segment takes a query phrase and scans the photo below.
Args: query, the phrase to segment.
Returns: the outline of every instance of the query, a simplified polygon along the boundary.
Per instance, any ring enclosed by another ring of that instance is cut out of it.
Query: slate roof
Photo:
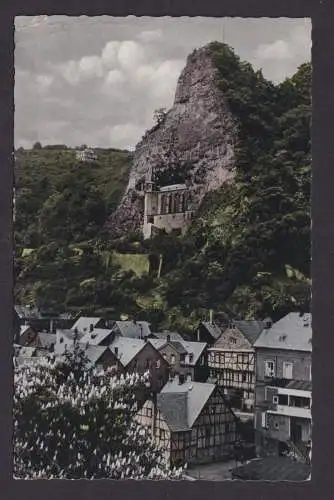
[[[291,380],[286,386],[287,389],[291,389],[307,391],[312,391],[312,381],[300,380]]]
[[[181,354],[186,354],[187,352],[185,348],[183,347],[182,343],[177,341],[173,341],[167,342],[167,340],[161,339],[157,339],[153,338],[148,340],[157,350],[161,349],[168,344],[169,344],[174,347],[177,352]]]
[[[122,365],[126,367],[144,347],[146,344],[145,340],[134,338],[120,337],[116,337],[112,342],[109,347],[114,354],[116,346],[118,350],[117,357]]]
[[[115,324],[123,337],[138,339],[143,338],[146,336],[148,337],[151,333],[150,326],[148,322],[144,321],[116,321]]]
[[[260,335],[266,325],[266,321],[246,320],[234,320],[233,323],[237,329],[241,332],[250,343],[252,346]]]
[[[94,365],[98,362],[102,355],[107,351],[108,351],[108,347],[106,346],[96,346],[91,345],[89,346],[88,346],[85,352],[85,354],[91,364]]]
[[[264,329],[254,344],[255,348],[263,348],[284,349],[311,352],[312,350],[312,319],[311,314],[308,313],[301,316],[299,313],[292,312],[287,315],[273,325],[270,329]]]
[[[76,329],[80,332],[84,332],[89,331],[91,324],[94,327],[100,322],[102,318],[96,317],[80,317],[74,324],[72,327],[72,330]]]
[[[193,356],[191,362],[187,363],[190,366],[195,366],[197,363],[207,344],[202,342],[194,342],[186,341],[182,339],[182,341],[170,341],[170,344],[175,347],[176,350],[181,354],[192,354]],[[149,339],[149,342],[158,350],[162,349],[167,343],[167,341],[160,339]]]
[[[113,333],[114,332],[110,329],[94,328],[93,332],[88,331],[80,340],[80,342],[84,343],[88,343],[88,344],[97,346],[101,344],[105,339]]]
[[[167,340],[167,336],[169,336],[171,341],[180,341],[180,342],[184,340],[182,336],[178,333],[176,332],[165,331],[161,332],[155,332],[152,334],[155,338]]]
[[[57,338],[56,334],[46,333],[38,333],[38,337],[41,345],[41,347],[49,349],[52,345],[55,345]]]
[[[55,353],[59,355],[64,353],[65,349],[72,345],[74,341],[74,336],[76,335],[73,330],[60,330],[60,329],[56,331]],[[81,342],[81,338],[85,335],[82,333],[78,332],[78,338]],[[61,339],[62,337],[63,341],[61,343]]]
[[[206,343],[200,342],[183,341],[182,344],[183,346],[186,350],[188,354],[193,354],[193,356],[192,361],[188,363],[191,366],[195,366],[207,345]]]
[[[187,400],[188,396],[187,392],[174,393],[172,392],[167,392],[158,394],[157,403],[158,408],[162,414],[164,419],[171,431],[176,432],[180,432],[189,430],[188,419],[188,402]]]
[[[217,340],[222,333],[222,329],[215,323],[206,322],[202,322],[202,324],[207,330],[211,335],[213,338]]]
[[[248,464],[243,465],[232,470],[232,479],[254,480],[275,481],[305,481],[310,477],[311,471],[310,465],[295,461],[285,457],[270,457],[266,458],[263,458],[251,460]]]
[[[215,384],[195,382],[186,380],[180,385],[177,377],[165,384],[160,393],[157,400],[158,406],[167,424],[172,428],[178,428],[181,430],[191,429],[215,388]],[[185,414],[188,420],[185,423]],[[172,396],[164,396],[169,393]],[[182,404],[185,408],[180,409]],[[180,416],[178,421],[178,413]],[[174,396],[184,394],[181,396]]]

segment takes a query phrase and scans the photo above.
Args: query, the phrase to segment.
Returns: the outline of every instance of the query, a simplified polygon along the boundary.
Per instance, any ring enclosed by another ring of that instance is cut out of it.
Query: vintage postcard
[[[15,267],[13,342],[14,384],[14,477],[21,479],[126,479],[307,481],[311,476],[312,438],[312,408],[311,223],[310,208],[311,164],[311,19],[174,18],[36,16],[15,18],[15,173],[14,206]]]

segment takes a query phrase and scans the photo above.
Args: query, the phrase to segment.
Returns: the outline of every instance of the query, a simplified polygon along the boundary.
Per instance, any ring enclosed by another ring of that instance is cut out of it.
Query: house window
[[[274,377],[275,375],[275,363],[272,361],[265,361],[265,376],[268,377]]]
[[[262,412],[261,417],[261,422],[262,428],[266,428],[267,426],[267,416],[266,412]]]
[[[288,379],[292,379],[293,377],[293,363],[291,362],[284,362],[283,365],[283,378]]]
[[[148,216],[147,217],[147,223],[152,223],[153,225],[154,221],[154,216],[150,215]]]
[[[242,382],[246,382],[247,380],[247,373],[243,372],[242,375]]]
[[[229,340],[231,344],[236,344],[236,338],[234,337],[230,337]]]
[[[187,381],[191,381],[192,379],[192,377],[190,373],[188,373],[187,376]]]
[[[170,360],[170,362],[173,366],[175,363],[175,356],[176,355],[172,354]]]
[[[279,424],[276,420],[274,423],[274,428],[277,430],[279,430]]]
[[[278,396],[276,395],[274,396],[273,397],[273,402],[274,404],[278,404],[279,400]]]
[[[159,369],[160,367],[160,362],[159,358],[156,362],[156,368]]]

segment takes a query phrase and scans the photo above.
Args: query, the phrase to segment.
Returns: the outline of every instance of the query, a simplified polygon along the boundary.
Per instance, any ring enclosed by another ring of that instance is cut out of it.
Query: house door
[[[293,423],[291,426],[291,440],[295,443],[302,441],[302,427],[301,425],[297,423]]]
[[[292,378],[293,363],[289,362],[284,362],[283,365],[283,378],[286,379],[292,379],[293,377]]]

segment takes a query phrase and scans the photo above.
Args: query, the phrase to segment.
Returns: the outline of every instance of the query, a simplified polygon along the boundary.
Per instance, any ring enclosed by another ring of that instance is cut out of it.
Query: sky
[[[223,41],[232,47],[242,60],[250,62],[256,70],[261,68],[265,77],[275,82],[279,82],[294,74],[300,64],[311,60],[311,21],[307,19],[269,18],[248,19],[236,18],[155,18],[130,16],[125,18],[102,17],[29,16],[15,18],[15,147],[30,148],[37,140],[43,144],[63,144],[74,147],[86,144],[92,147],[111,147],[132,150],[148,128],[152,127],[154,110],[161,107],[169,108],[173,103],[177,80],[189,54],[195,49],[215,40]]]

